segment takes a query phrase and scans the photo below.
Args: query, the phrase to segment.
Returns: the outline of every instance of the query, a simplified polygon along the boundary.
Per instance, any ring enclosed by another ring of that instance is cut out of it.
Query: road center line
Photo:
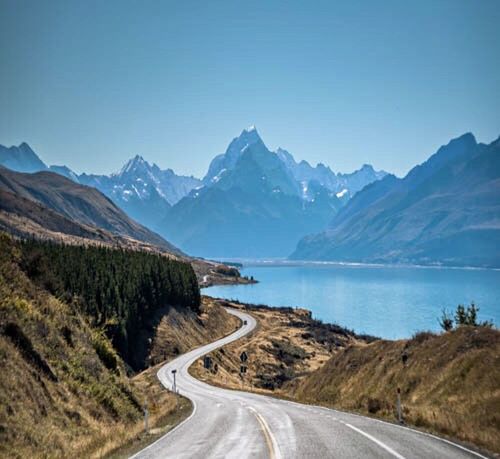
[[[352,425],[343,421],[338,420],[340,421],[339,422],[355,431],[360,434],[364,436],[375,443],[395,457],[399,459],[405,459],[405,457],[398,453],[387,445],[381,441],[371,435]]]
[[[259,423],[264,434],[266,441],[267,446],[269,451],[270,459],[281,459],[281,454],[275,438],[270,429],[266,421],[252,406],[247,407],[252,411]]]

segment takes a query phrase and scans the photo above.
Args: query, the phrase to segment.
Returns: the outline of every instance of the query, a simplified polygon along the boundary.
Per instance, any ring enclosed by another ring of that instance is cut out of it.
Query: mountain
[[[176,254],[180,254],[179,250],[159,236],[131,219],[109,199],[96,189],[78,184],[60,175],[50,172],[40,172],[32,174],[19,173],[0,167],[0,188],[2,220],[4,229],[10,225],[14,233],[21,232],[23,228],[29,228],[57,233],[91,239],[106,241],[110,242],[112,234],[122,239],[131,239]]]
[[[211,162],[207,173],[203,180],[203,184],[210,186],[210,185],[218,182],[223,174],[233,169],[236,165],[246,147],[255,144],[261,144],[263,143],[254,125],[243,130],[240,136],[233,139],[224,154],[217,155]]]
[[[193,177],[181,176],[176,175],[171,169],[162,170],[155,164],[149,164],[142,156],[137,155],[126,163],[120,172],[109,176],[103,175],[91,175],[83,174],[79,176],[80,182],[98,189],[109,197],[132,217],[150,228],[154,228],[170,207],[184,197],[194,188],[201,185],[201,181]]]
[[[243,131],[238,138],[233,139],[224,155],[220,155],[214,159],[204,180],[206,186],[195,190],[172,207],[158,228],[159,232],[190,253],[210,257],[272,257],[285,256],[294,246],[297,240],[314,228],[322,229],[341,206],[339,199],[325,188],[317,184],[314,193],[308,201],[303,199],[300,185],[276,154],[272,152],[265,146],[256,129],[252,127]]]
[[[314,181],[331,191],[335,192],[339,198],[343,198],[347,200],[367,185],[382,178],[388,174],[384,171],[375,171],[372,166],[366,164],[360,169],[348,174],[335,173],[330,168],[321,163],[314,167],[304,160],[298,162],[294,159],[293,155],[284,149],[278,148],[276,153],[292,174],[296,180],[302,184],[304,195],[306,197],[310,182]]]
[[[424,163],[414,168],[402,180],[391,175],[367,186],[355,195],[333,219],[328,229],[322,233],[306,237],[300,241],[291,258],[300,259],[458,265],[500,267],[500,152],[500,139],[488,145],[477,143],[473,135],[469,133],[451,141],[440,149]]]
[[[202,181],[193,177],[176,175],[172,169],[161,170],[156,164],[151,165],[140,156],[136,156],[127,162],[120,172],[109,175],[83,174],[79,175],[66,166],[52,165],[48,167],[25,142],[19,146],[5,147],[0,145],[0,164],[9,169],[20,172],[30,172],[51,171],[68,178],[75,182],[96,188],[107,196],[130,216],[148,227],[153,228],[164,215],[170,207],[184,197],[193,189],[202,185]]]
[[[345,202],[364,187],[374,181],[382,179],[387,173],[383,171],[375,171],[371,165],[364,165],[360,170],[347,174],[335,173],[327,166],[321,163],[314,167],[304,160],[297,162],[292,154],[282,148],[278,148],[275,153],[285,166],[289,173],[299,185],[304,199],[309,200],[315,197],[308,191],[312,182],[320,185],[328,190],[333,192]],[[219,181],[223,175],[234,169],[244,150],[247,146],[263,143],[254,125],[242,131],[240,136],[233,139],[224,154],[217,155],[212,161],[203,182],[206,186],[210,186]]]
[[[0,145],[0,165],[16,171],[29,173],[47,170],[47,166],[43,162],[30,147],[29,145],[23,142],[18,146],[7,147]]]
[[[78,175],[69,168],[66,166],[51,165],[48,169],[51,172],[53,172],[63,176],[77,183],[80,183]]]

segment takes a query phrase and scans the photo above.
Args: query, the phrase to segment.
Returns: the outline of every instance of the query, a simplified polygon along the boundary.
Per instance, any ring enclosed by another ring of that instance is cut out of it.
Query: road
[[[172,369],[177,370],[176,376],[179,392],[191,400],[194,408],[188,419],[154,443],[137,454],[133,458],[265,458],[278,459],[301,458],[426,458],[475,458],[484,456],[442,439],[401,426],[326,408],[299,404],[266,396],[213,387],[194,378],[187,372],[190,365],[202,356],[249,333],[257,325],[254,318],[240,311],[227,309],[231,313],[247,323],[233,334],[185,354],[163,366],[157,375],[164,386],[171,389],[173,382]]]

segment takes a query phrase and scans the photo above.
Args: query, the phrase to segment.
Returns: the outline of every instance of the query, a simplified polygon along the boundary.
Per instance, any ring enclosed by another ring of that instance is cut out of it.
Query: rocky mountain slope
[[[498,248],[500,244],[500,140],[487,144],[478,144],[472,134],[465,134],[442,147],[424,163],[414,168],[402,180],[391,175],[371,184],[355,195],[334,218],[326,231],[301,240],[291,257],[297,259],[335,260],[373,262],[401,262],[423,264],[437,264],[500,267],[500,255]]]

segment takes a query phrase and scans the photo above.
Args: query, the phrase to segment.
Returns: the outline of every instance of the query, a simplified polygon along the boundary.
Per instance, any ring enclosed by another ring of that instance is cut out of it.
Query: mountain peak
[[[137,154],[136,154],[132,160],[135,163],[144,163],[145,161],[143,157],[141,155]]]
[[[18,146],[5,147],[0,144],[0,165],[19,172],[31,173],[40,171],[47,170],[47,166],[43,162],[26,142],[23,142]]]
[[[149,164],[142,156],[137,154],[132,158],[125,163],[127,164],[125,164],[117,175],[121,175],[134,171],[138,169],[150,169],[151,166]]]
[[[255,143],[262,140],[255,126],[252,125],[241,132],[240,136],[234,139],[229,146],[228,151],[236,140],[238,144],[242,143],[249,145]],[[242,148],[245,146],[244,144]]]
[[[27,150],[33,152],[32,148],[30,147],[28,143],[24,142],[22,142],[19,146],[18,148],[23,150]]]

